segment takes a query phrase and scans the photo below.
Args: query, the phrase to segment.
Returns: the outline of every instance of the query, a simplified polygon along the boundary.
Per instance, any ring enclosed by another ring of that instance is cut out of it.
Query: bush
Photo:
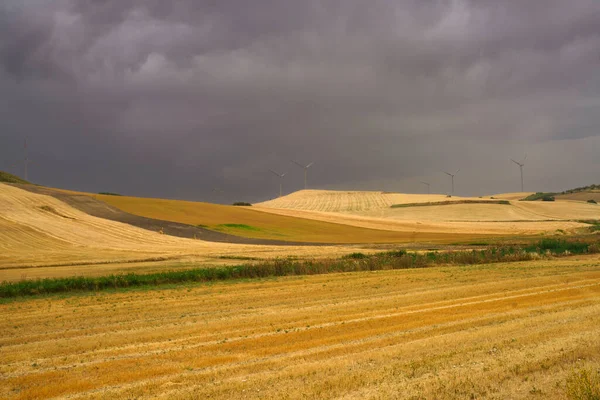
[[[547,196],[543,196],[541,200],[544,201],[555,201],[555,197],[551,195],[545,195]]]
[[[231,205],[236,206],[252,206],[252,204],[247,202],[235,202]]]
[[[587,199],[587,203],[596,204],[597,204],[597,201],[593,199],[589,199],[588,201]]]
[[[352,253],[342,257],[345,259],[363,259],[367,258],[367,255],[363,254],[365,253],[356,252],[354,253]]]
[[[551,239],[549,238],[540,240],[539,242],[531,246],[525,247],[523,250],[527,252],[538,252],[542,253],[545,252],[557,255],[566,253],[575,254],[581,254],[588,253],[589,251],[590,244],[579,241],[569,241],[561,239]]]
[[[115,196],[122,196],[122,195],[117,193],[111,192],[99,192],[98,194],[102,195]]]
[[[540,200],[545,201],[554,201],[553,196],[557,193],[545,192],[535,192],[537,193],[528,196],[520,200],[523,201],[536,201]],[[551,200],[545,200],[543,199],[547,197],[552,197],[553,199]]]
[[[3,171],[0,171],[0,182],[11,183],[24,184],[28,184],[31,183],[14,175]]]
[[[566,394],[569,399],[578,400],[600,400],[600,371],[589,369],[583,369],[574,372],[567,378],[566,387]]]

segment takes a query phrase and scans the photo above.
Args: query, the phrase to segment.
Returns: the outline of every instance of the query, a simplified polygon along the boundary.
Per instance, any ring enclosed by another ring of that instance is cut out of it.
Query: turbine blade
[[[309,168],[315,163],[313,162],[312,162],[308,164],[305,168]]]
[[[457,169],[454,175],[456,175],[460,170],[461,169]]]
[[[291,162],[297,165],[302,168],[305,168],[305,166],[293,160]]]
[[[453,175],[449,173],[444,171],[444,173],[450,176],[454,176]]]
[[[525,154],[525,155],[522,162],[524,163],[527,158],[527,154]]]
[[[271,169],[269,169],[269,171],[278,176],[282,176],[280,174]]]

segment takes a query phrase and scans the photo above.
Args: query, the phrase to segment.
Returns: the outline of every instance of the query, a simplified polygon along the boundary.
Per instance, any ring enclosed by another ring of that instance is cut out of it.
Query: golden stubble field
[[[52,197],[33,193],[8,185],[0,184],[0,280],[16,280],[20,277],[35,277],[81,275],[94,275],[133,270],[137,271],[154,269],[157,262],[161,264],[163,269],[188,263],[198,265],[222,263],[221,257],[250,256],[263,259],[289,256],[308,257],[339,256],[354,251],[352,246],[294,246],[246,245],[208,242],[169,236],[117,222],[88,215]]]
[[[466,267],[454,266],[421,269],[284,278],[260,281],[183,286],[176,289],[89,294],[21,300],[0,304],[0,357],[0,398],[19,399],[51,398],[94,399],[133,398],[214,398],[243,399],[322,398],[365,399],[564,398],[565,379],[575,369],[600,366],[600,256],[581,256],[554,260]]]
[[[335,221],[352,226],[375,229],[382,229],[404,232],[438,233],[447,235],[464,234],[511,235],[528,235],[561,231],[574,231],[585,226],[577,220],[600,219],[600,207],[582,202],[521,202],[516,199],[526,197],[529,193],[509,193],[480,198],[468,197],[457,197],[447,198],[443,195],[404,194],[399,193],[313,190],[302,190],[277,199],[257,204],[256,209],[275,214],[317,220],[325,222]],[[391,205],[445,202],[446,200],[457,204],[391,208]],[[511,204],[493,204],[499,199],[507,200]],[[477,201],[483,204],[460,204],[465,201]]]
[[[401,243],[420,242],[451,243],[478,240],[486,236],[490,238],[509,235],[532,235],[554,233],[558,231],[574,232],[587,226],[577,220],[600,219],[600,207],[579,202],[545,204],[541,202],[522,202],[516,201],[531,193],[510,193],[481,198],[467,197],[454,197],[449,199],[442,195],[429,195],[358,191],[302,190],[280,198],[257,204],[251,207],[235,207],[196,202],[160,199],[94,195],[98,199],[129,213],[140,216],[196,225],[200,224],[223,232],[246,237],[307,242],[332,243]],[[440,202],[451,201],[456,205],[397,208],[389,208],[394,204]],[[459,204],[463,201],[490,201],[490,204]],[[231,223],[248,225],[254,229],[232,228]],[[511,205],[492,204],[499,199],[511,200]]]

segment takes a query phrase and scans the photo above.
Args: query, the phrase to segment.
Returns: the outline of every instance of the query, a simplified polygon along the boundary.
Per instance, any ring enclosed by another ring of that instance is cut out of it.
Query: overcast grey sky
[[[302,189],[304,172],[289,161],[316,162],[309,172],[309,186],[317,188],[424,192],[421,180],[430,181],[434,192],[449,193],[451,181],[440,171],[462,169],[456,179],[456,195],[477,195],[520,190],[519,171],[508,159],[528,156],[525,172],[526,190],[560,190],[600,182],[600,2],[596,0],[301,0],[187,0],[173,1],[151,0],[0,0],[0,169],[21,173],[22,166],[10,167],[22,157],[23,138],[28,137],[31,163],[29,176],[34,182],[63,188],[210,201],[260,201],[278,193],[278,180],[268,169],[286,172],[284,192]]]

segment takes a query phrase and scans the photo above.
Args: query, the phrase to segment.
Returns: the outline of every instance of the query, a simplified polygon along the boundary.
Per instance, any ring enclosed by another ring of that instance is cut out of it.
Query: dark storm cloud
[[[268,168],[290,172],[285,187],[292,191],[302,186],[302,171],[289,161],[316,162],[308,177],[313,187],[416,191],[424,178],[442,193],[448,186],[441,171],[462,168],[456,190],[465,195],[518,189],[517,173],[507,159],[528,153],[527,187],[540,190],[553,190],[593,183],[600,167],[600,5],[596,0],[557,1],[427,1],[357,0],[284,2],[275,0],[163,1],[4,0],[0,5],[0,168],[7,169],[18,160],[22,138],[30,138],[31,178],[39,183],[80,189],[121,191],[130,194],[226,201],[267,199],[277,192],[277,178],[269,174]]]

